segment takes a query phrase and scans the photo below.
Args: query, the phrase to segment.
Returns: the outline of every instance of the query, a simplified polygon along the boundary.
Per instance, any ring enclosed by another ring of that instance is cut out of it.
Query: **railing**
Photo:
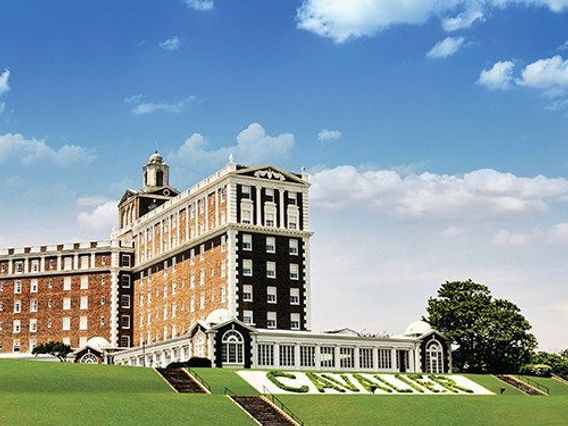
[[[567,378],[565,378],[556,374],[554,374],[553,372],[552,377],[559,381],[563,382],[563,383],[568,385],[568,381]]]
[[[188,373],[194,378],[204,387],[211,393],[211,386],[200,376],[193,370],[191,368],[187,368]]]
[[[536,381],[524,376],[517,375],[513,377],[517,378],[516,379],[529,385],[548,395],[550,394],[549,388],[546,386],[541,384]]]
[[[304,426],[304,422],[287,406],[277,396],[272,393],[263,385],[263,392],[264,396],[268,398],[271,402],[291,418],[298,424],[301,426]]]
[[[236,397],[237,395],[228,388],[226,386],[224,389],[224,395],[227,395],[231,397]]]

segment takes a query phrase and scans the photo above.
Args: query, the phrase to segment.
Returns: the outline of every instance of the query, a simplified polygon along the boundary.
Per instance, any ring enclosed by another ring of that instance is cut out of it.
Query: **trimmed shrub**
[[[197,357],[191,357],[188,361],[180,362],[173,362],[169,364],[166,368],[211,368],[212,366],[211,360],[207,358]]]
[[[304,385],[300,387],[295,387],[289,386],[281,382],[278,378],[279,377],[291,379],[295,379],[297,377],[293,374],[280,371],[271,371],[266,374],[267,379],[271,381],[275,385],[282,390],[299,393],[306,393],[309,391],[309,387]]]
[[[551,377],[552,371],[552,367],[546,364],[525,364],[520,368],[519,373],[525,375],[540,377]]]
[[[424,390],[419,386],[406,378],[406,377],[399,373],[395,373],[395,378],[396,378],[410,387],[416,391],[420,393],[424,393]]]
[[[326,389],[332,389],[342,393],[346,390],[342,387],[338,386],[333,382],[323,377],[319,376],[312,372],[306,372],[306,375],[314,385],[319,392],[324,393]]]
[[[343,381],[344,382],[341,382],[337,379],[327,374],[323,374],[320,376],[338,385],[346,388],[354,392],[359,392],[360,390],[354,385],[346,374],[340,374],[340,376]]]

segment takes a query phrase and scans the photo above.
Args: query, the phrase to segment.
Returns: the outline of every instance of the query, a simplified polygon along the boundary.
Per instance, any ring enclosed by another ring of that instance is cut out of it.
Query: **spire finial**
[[[229,156],[229,164],[234,164],[234,158],[233,153],[230,153]]]

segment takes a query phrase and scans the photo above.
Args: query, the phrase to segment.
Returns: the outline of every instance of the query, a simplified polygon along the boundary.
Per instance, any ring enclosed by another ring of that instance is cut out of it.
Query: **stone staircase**
[[[206,393],[205,389],[194,379],[184,370],[180,368],[156,368],[156,371],[179,393]]]
[[[533,396],[541,396],[549,394],[543,390],[531,385],[530,384],[511,375],[500,374],[495,376],[500,380],[516,388],[522,392],[528,395]]]
[[[231,396],[232,399],[262,425],[279,426],[295,426],[299,423],[293,421],[271,403],[263,397],[257,396]]]

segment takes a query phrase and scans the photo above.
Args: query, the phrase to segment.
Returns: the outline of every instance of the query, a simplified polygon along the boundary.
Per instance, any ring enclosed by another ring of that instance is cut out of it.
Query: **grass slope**
[[[568,384],[565,383],[557,379],[551,378],[544,378],[527,376],[530,380],[536,382],[549,388],[550,396],[568,396]]]
[[[236,370],[230,369],[200,368],[195,370],[211,387],[211,393],[223,396],[225,387],[229,388],[233,392],[238,395],[257,395],[260,393],[250,385],[237,374]]]
[[[253,425],[249,417],[227,398],[220,395],[183,395],[175,393],[154,370],[131,367],[86,365],[26,361],[0,360],[0,425],[76,425],[137,425],[152,424],[185,425],[189,424],[208,425],[224,424],[239,425]]]

